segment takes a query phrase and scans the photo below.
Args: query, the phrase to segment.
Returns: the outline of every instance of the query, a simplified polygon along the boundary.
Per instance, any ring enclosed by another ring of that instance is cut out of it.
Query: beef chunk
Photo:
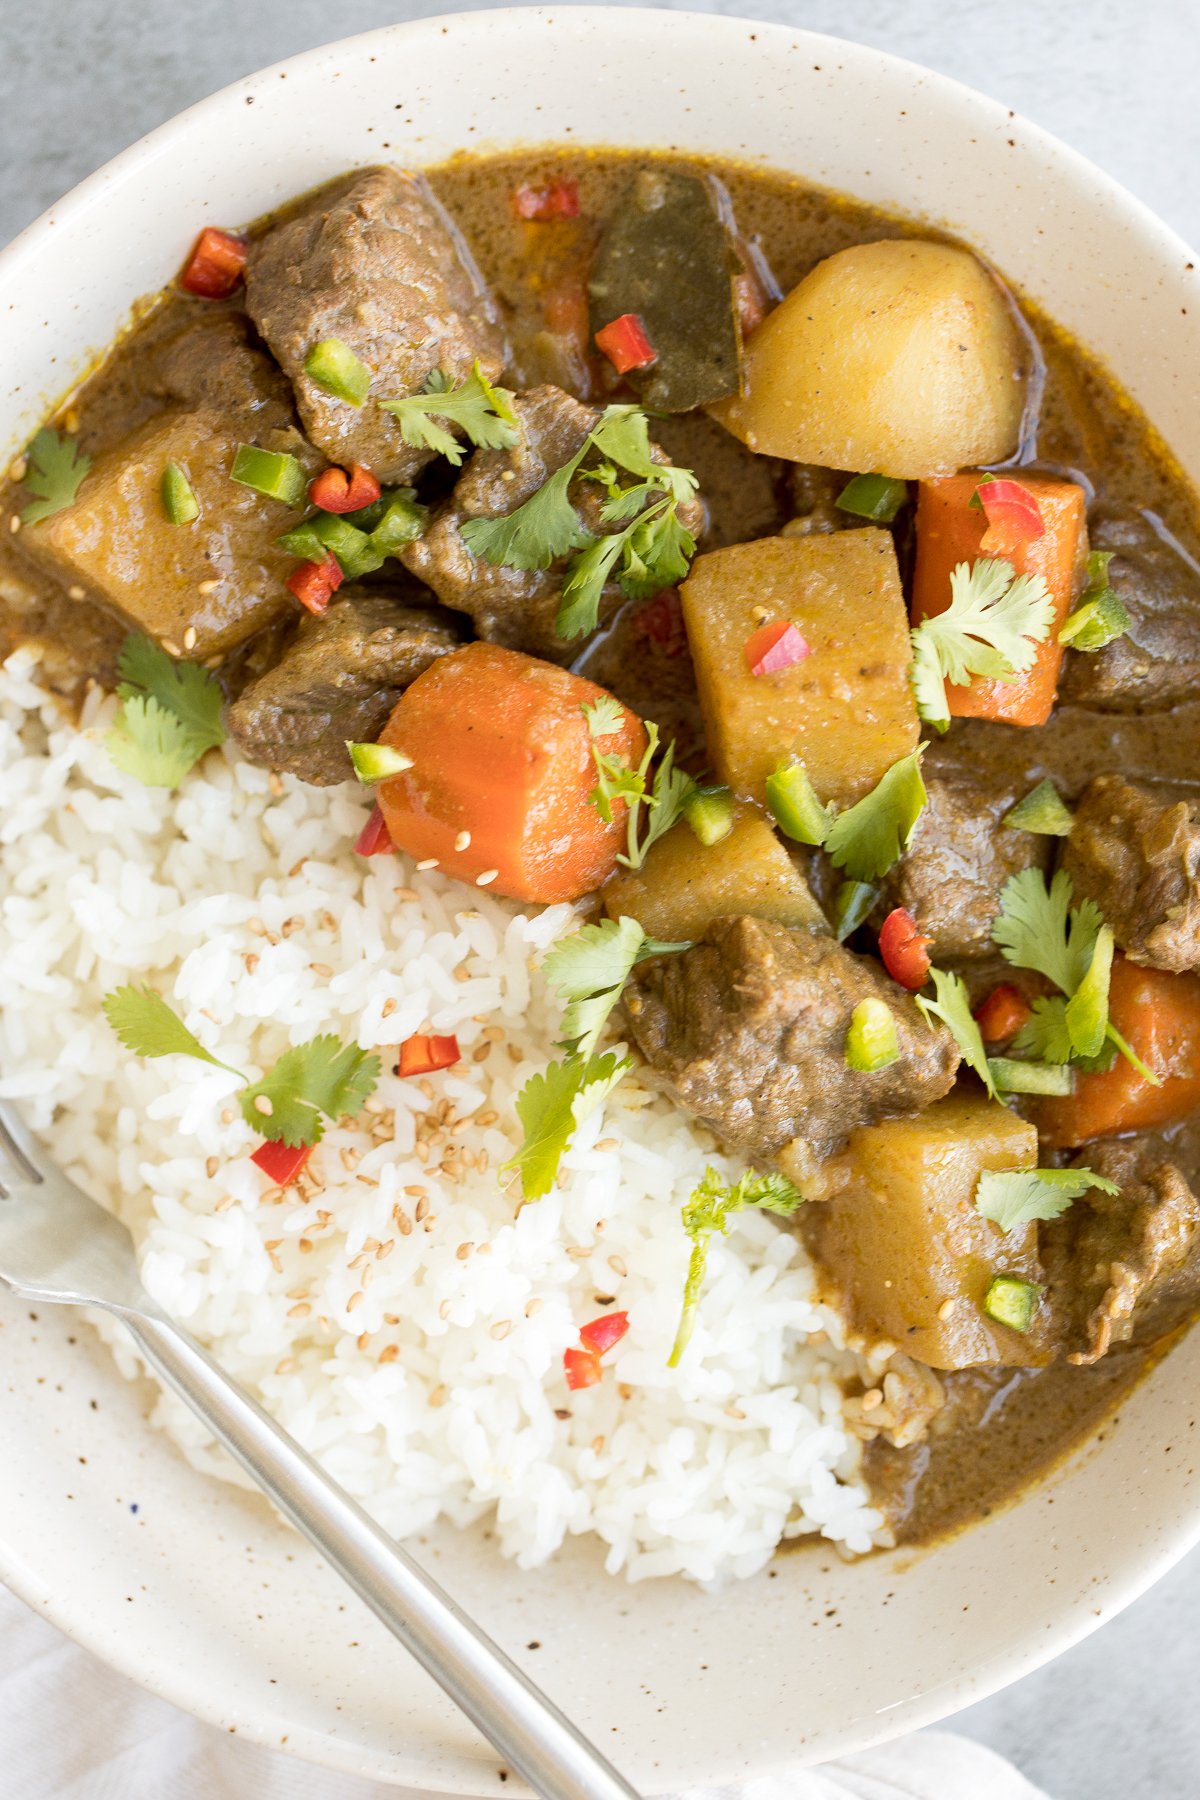
[[[244,436],[259,441],[256,432],[286,431],[297,426],[291,387],[275,362],[254,339],[246,316],[229,312],[212,312],[190,320],[156,344],[145,362],[143,376],[148,392],[170,404],[222,412],[235,417]]]
[[[1200,801],[1177,798],[1112,774],[1096,777],[1085,790],[1064,852],[1063,866],[1071,875],[1077,897],[1093,898],[1113,930],[1117,943],[1132,960],[1176,973],[1200,967]]]
[[[920,931],[933,938],[935,959],[976,957],[991,954],[990,932],[1005,881],[1025,867],[1046,867],[1050,853],[1049,839],[1003,825],[1003,817],[1024,791],[998,775],[969,775],[947,768],[944,773],[927,775],[928,802],[911,847],[885,880],[880,913],[902,906],[912,914]]]
[[[846,485],[848,478],[833,471],[811,464],[794,464],[788,469],[787,480],[791,516],[782,529],[783,536],[823,534],[843,529],[855,522],[852,516],[838,509],[835,503],[838,495]]]
[[[923,1108],[949,1091],[960,1056],[948,1031],[927,1026],[911,998],[886,979],[877,964],[842,948],[829,938],[743,915],[716,920],[690,951],[649,961],[635,970],[625,996],[633,1038],[670,1093],[729,1145],[756,1159],[769,1158],[794,1139],[803,1139],[816,1157],[827,1155],[854,1127]],[[855,1005],[868,998],[882,998],[896,1019],[901,1057],[889,1067],[868,1075],[848,1069],[844,1055],[846,1034]]]
[[[468,613],[481,637],[562,663],[572,662],[582,648],[579,639],[566,642],[555,633],[555,619],[560,606],[565,558],[545,570],[524,571],[495,565],[470,555],[459,529],[465,518],[505,516],[527,500],[577,453],[600,414],[555,387],[544,386],[517,397],[514,405],[522,431],[521,443],[506,451],[479,450],[471,457],[448,502],[437,514],[429,531],[405,550],[401,561],[447,605]],[[569,493],[587,528],[598,535],[619,528],[602,523],[598,512],[604,495],[596,483],[576,478]],[[601,609],[602,624],[614,615],[623,597],[614,581],[605,586]],[[693,532],[701,529],[703,509],[696,501],[680,508],[680,518]],[[668,460],[655,445],[655,460]]]
[[[367,465],[383,483],[406,483],[430,458],[431,452],[406,445],[394,420],[377,402],[415,394],[435,368],[461,380],[477,358],[489,380],[499,376],[507,359],[503,332],[464,243],[426,183],[392,167],[362,171],[323,191],[305,208],[269,230],[251,246],[246,273],[246,304],[251,317],[294,386],[301,417],[309,437],[332,461]],[[361,409],[328,394],[303,373],[306,356],[316,343],[333,337],[344,341],[373,371],[373,390]]]
[[[402,690],[438,657],[459,646],[460,638],[445,613],[412,607],[385,591],[348,587],[321,618],[304,619],[294,640],[277,665],[247,686],[228,710],[228,729],[251,761],[294,774],[315,785],[330,785],[353,775],[345,741],[375,741]]]
[[[1048,1279],[1048,1300],[1072,1363],[1094,1363],[1115,1345],[1152,1343],[1183,1322],[1200,1305],[1200,1202],[1182,1173],[1153,1138],[1134,1138],[1093,1144],[1077,1161],[1120,1185],[1117,1196],[1093,1188],[1057,1220],[1042,1227],[1041,1252]]]
[[[1165,708],[1192,695],[1200,682],[1200,571],[1153,526],[1145,514],[1098,511],[1088,523],[1092,549],[1114,552],[1108,579],[1130,613],[1130,631],[1096,653],[1068,652],[1059,694],[1061,699],[1101,710],[1130,711]]]

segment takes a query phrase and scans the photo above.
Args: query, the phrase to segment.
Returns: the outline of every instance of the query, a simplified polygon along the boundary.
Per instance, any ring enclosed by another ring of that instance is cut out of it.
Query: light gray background
[[[1193,243],[1200,245],[1200,0],[810,0],[751,0],[713,8],[692,0],[693,9],[752,14],[868,42],[962,79],[1020,110],[1107,168]],[[238,76],[329,39],[409,17],[470,8],[470,0],[391,0],[37,0],[0,0],[0,243],[107,158],[179,109]],[[1200,1552],[1099,1635],[1015,1687],[959,1716],[956,1725],[1011,1758],[1057,1800],[1195,1800],[1200,1786]],[[1020,1570],[1013,1570],[1012,1606],[1021,1606]]]

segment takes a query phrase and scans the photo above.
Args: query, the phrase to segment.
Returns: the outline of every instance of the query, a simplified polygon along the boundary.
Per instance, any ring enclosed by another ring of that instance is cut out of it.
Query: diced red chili
[[[618,374],[649,366],[656,360],[657,354],[645,331],[641,318],[636,314],[624,314],[612,321],[595,334],[595,344],[608,359]]]
[[[512,208],[518,218],[541,222],[579,217],[580,210],[578,184],[572,180],[560,180],[541,188],[528,184],[520,184],[512,194]]]
[[[361,856],[370,857],[378,854],[394,852],[395,847],[390,837],[381,808],[376,804],[373,808],[354,846],[355,853]]]
[[[334,514],[347,514],[372,504],[379,499],[382,491],[379,481],[368,469],[356,464],[348,472],[342,467],[332,465],[324,470],[308,485],[308,497],[312,504],[322,510]]]
[[[287,578],[286,585],[305,608],[318,617],[327,609],[332,595],[343,581],[342,571],[335,557],[331,554],[323,563],[303,562]]]
[[[447,1068],[462,1060],[457,1038],[453,1035],[443,1036],[415,1034],[400,1044],[397,1074],[402,1077],[420,1076]]]
[[[811,647],[791,621],[777,620],[762,625],[752,634],[744,646],[746,661],[751,673],[756,676],[782,671],[803,661],[811,654]]]
[[[583,1345],[598,1356],[602,1356],[625,1336],[629,1328],[628,1314],[624,1310],[600,1316],[581,1327],[579,1335]]]
[[[242,238],[209,226],[201,231],[180,276],[180,285],[189,293],[209,299],[224,299],[229,297],[243,281],[248,247]]]
[[[276,1185],[285,1187],[294,1182],[310,1157],[313,1146],[305,1145],[294,1147],[287,1145],[281,1141],[270,1140],[263,1143],[251,1156],[250,1160]]]
[[[688,642],[679,593],[674,587],[662,590],[643,604],[636,614],[635,621],[638,630],[667,657],[674,659],[687,653]]]
[[[1045,535],[1045,522],[1034,494],[1019,482],[999,479],[981,484],[975,492],[989,524],[979,541],[982,554],[1002,557]]]
[[[932,940],[918,931],[914,918],[905,908],[896,908],[887,915],[879,933],[879,950],[886,969],[893,979],[910,991],[915,992],[923,986],[928,978],[931,962],[928,948]]]
[[[976,1010],[974,1015],[985,1043],[995,1045],[1003,1044],[1012,1038],[1031,1017],[1032,1009],[1030,1002],[1022,991],[1013,985],[1005,983],[999,985],[990,992]]]
[[[566,1382],[569,1389],[576,1390],[595,1385],[601,1381],[602,1371],[599,1355],[592,1350],[569,1348],[564,1353],[563,1359]]]

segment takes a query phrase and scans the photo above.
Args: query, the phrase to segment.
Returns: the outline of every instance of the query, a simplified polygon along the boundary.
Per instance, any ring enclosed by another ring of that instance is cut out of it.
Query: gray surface
[[[1006,101],[1105,166],[1194,243],[1200,243],[1200,110],[1200,4],[1195,0],[940,0],[743,1],[741,5],[709,7],[692,0],[695,9],[750,13],[859,39],[933,66]],[[0,163],[8,178],[0,188],[0,241],[5,241],[74,183],[144,131],[236,76],[328,39],[407,17],[468,8],[463,0],[408,6],[354,0],[202,0],[46,0],[31,8],[0,0]],[[1104,1631],[1041,1672],[960,1716],[956,1725],[1008,1756],[1059,1800],[1192,1800],[1200,1789],[1200,1553]],[[1013,1570],[1013,1606],[1020,1607],[1020,1570]]]

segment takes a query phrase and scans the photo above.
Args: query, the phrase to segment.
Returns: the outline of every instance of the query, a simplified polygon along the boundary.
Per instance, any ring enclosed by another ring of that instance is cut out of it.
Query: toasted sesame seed
[[[444,1384],[439,1384],[429,1393],[428,1404],[432,1407],[440,1407],[444,1404],[447,1392]]]
[[[202,595],[207,595],[217,591],[221,584],[219,579],[214,578],[210,578],[198,584],[197,592]]]
[[[339,1153],[340,1159],[345,1170],[350,1173],[356,1168],[362,1153],[355,1146],[342,1147]]]
[[[373,1188],[378,1187],[379,1183],[377,1178],[371,1175],[362,1172],[358,1172],[355,1177],[356,1181],[362,1184]]]
[[[86,597],[86,593],[85,589],[77,584],[73,584],[67,590],[69,598],[74,601],[82,600]]]
[[[489,1109],[479,1115],[476,1122],[480,1127],[487,1128],[497,1123],[499,1115],[497,1111],[493,1109]]]
[[[352,1313],[362,1304],[365,1298],[365,1293],[360,1289],[353,1292],[346,1303],[346,1309],[347,1313]]]
[[[306,1302],[300,1302],[289,1309],[287,1316],[290,1318],[306,1318],[310,1316],[312,1311],[311,1305]]]
[[[472,979],[472,975],[468,969],[460,965],[453,972],[453,976],[456,982],[463,985]]]
[[[475,885],[482,887],[489,885],[497,879],[500,871],[494,868],[485,871],[475,878]]]
[[[476,1047],[472,1054],[472,1059],[475,1064],[482,1064],[490,1055],[493,1047],[491,1043],[484,1043]]]
[[[534,1296],[526,1304],[524,1311],[526,1318],[532,1318],[542,1309],[544,1302],[540,1297]]]
[[[198,634],[195,625],[189,625],[185,631],[183,638],[183,644],[185,649],[190,650],[194,648],[197,640]]]
[[[377,1360],[381,1365],[390,1363],[398,1359],[400,1353],[398,1344],[389,1344],[381,1351]]]
[[[305,1286],[299,1286],[286,1291],[286,1297],[294,1300],[307,1298],[310,1290]]]
[[[442,1321],[446,1321],[449,1317],[452,1303],[449,1299],[445,1299],[439,1304],[438,1315]]]
[[[882,1391],[877,1387],[873,1387],[865,1392],[862,1397],[862,1409],[864,1413],[877,1409],[883,1401]]]
[[[606,1444],[606,1440],[605,1435],[601,1434],[592,1439],[591,1448],[594,1454],[599,1455],[603,1452]]]
[[[14,459],[9,469],[9,478],[17,484],[23,481],[28,471],[27,458],[22,455]]]
[[[295,1359],[291,1357],[285,1357],[276,1365],[275,1374],[282,1376],[292,1371],[296,1367]]]
[[[437,868],[439,864],[439,859],[434,857],[419,860],[415,865],[417,871],[424,872],[432,870]]]
[[[473,1252],[474,1246],[470,1241],[465,1241],[458,1245],[455,1253],[458,1260],[463,1261],[467,1260]]]
[[[364,1351],[368,1346],[370,1339],[370,1335],[367,1331],[363,1331],[356,1339],[356,1348],[360,1351]]]
[[[736,1405],[731,1403],[724,1408],[725,1415],[736,1421],[743,1421],[747,1416],[743,1409]]]
[[[318,921],[322,928],[331,932],[337,931],[337,921],[332,913],[327,908],[318,915]]]
[[[363,1289],[368,1288],[374,1277],[375,1269],[373,1264],[369,1263],[361,1272],[360,1280]]]
[[[489,1335],[493,1340],[502,1341],[510,1334],[512,1327],[512,1320],[505,1320],[497,1322],[491,1326]]]
[[[254,1110],[263,1116],[271,1116],[274,1110],[272,1102],[268,1096],[264,1094],[255,1095],[253,1103]]]
[[[944,1301],[938,1310],[938,1319],[944,1322],[952,1316],[956,1309],[956,1300],[952,1297]]]
[[[410,1235],[413,1229],[412,1222],[408,1214],[398,1207],[393,1214],[397,1228],[401,1235],[406,1236]]]
[[[607,1137],[597,1141],[595,1147],[598,1151],[607,1152],[615,1151],[620,1147],[618,1138]]]
[[[208,1178],[212,1179],[218,1171],[220,1164],[219,1158],[215,1155],[210,1155],[206,1160],[206,1174]]]
[[[166,653],[175,658],[179,658],[182,654],[181,647],[172,640],[162,639],[161,646]]]
[[[609,1268],[620,1277],[625,1278],[628,1273],[628,1268],[624,1258],[615,1254],[609,1256],[607,1260]]]
[[[332,977],[333,971],[330,965],[324,963],[312,962],[309,966],[310,971],[322,979],[328,979]]]
[[[478,1246],[477,1253],[480,1256],[490,1256],[493,1252],[493,1247],[491,1243],[486,1241]]]
[[[279,798],[285,793],[285,784],[281,776],[275,771],[271,771],[268,776],[268,788],[273,797]]]
[[[469,848],[472,840],[471,831],[463,829],[456,835],[454,847],[457,852],[462,852]]]
[[[314,1244],[310,1238],[305,1236],[298,1239],[297,1248],[301,1254],[308,1254],[312,1252],[314,1248]]]
[[[381,1009],[381,1017],[386,1018],[390,1017],[396,1009],[397,1003],[395,997],[389,996],[384,1002]]]
[[[221,1213],[228,1210],[236,1204],[236,1198],[232,1195],[225,1195],[216,1203],[213,1210],[217,1213]]]
[[[243,963],[247,973],[251,975],[255,973],[260,963],[261,959],[260,955],[255,952],[245,952],[242,957]]]
[[[422,1222],[427,1216],[429,1209],[429,1202],[427,1197],[423,1195],[417,1202],[415,1209],[415,1217],[418,1222]],[[406,1189],[406,1193],[410,1193],[414,1190],[410,1189]]]
[[[428,1162],[430,1153],[427,1145],[422,1142],[417,1142],[414,1148],[414,1153],[418,1161],[423,1164]]]
[[[9,525],[10,532],[15,535],[21,530],[21,523],[20,516],[15,513],[10,516]]]
[[[420,899],[416,890],[408,886],[394,887],[394,896],[402,902],[416,902]]]
[[[592,1253],[590,1249],[580,1246],[568,1246],[566,1252],[568,1256],[576,1260],[586,1260]]]
[[[390,1238],[380,1244],[375,1254],[377,1261],[385,1260],[393,1251],[395,1247],[395,1238]]]
[[[385,1313],[383,1316],[385,1323],[394,1326],[401,1323],[400,1315],[392,1313]]]
[[[476,1156],[476,1165],[480,1173],[486,1172],[490,1161],[488,1150],[484,1149],[479,1151]]]

